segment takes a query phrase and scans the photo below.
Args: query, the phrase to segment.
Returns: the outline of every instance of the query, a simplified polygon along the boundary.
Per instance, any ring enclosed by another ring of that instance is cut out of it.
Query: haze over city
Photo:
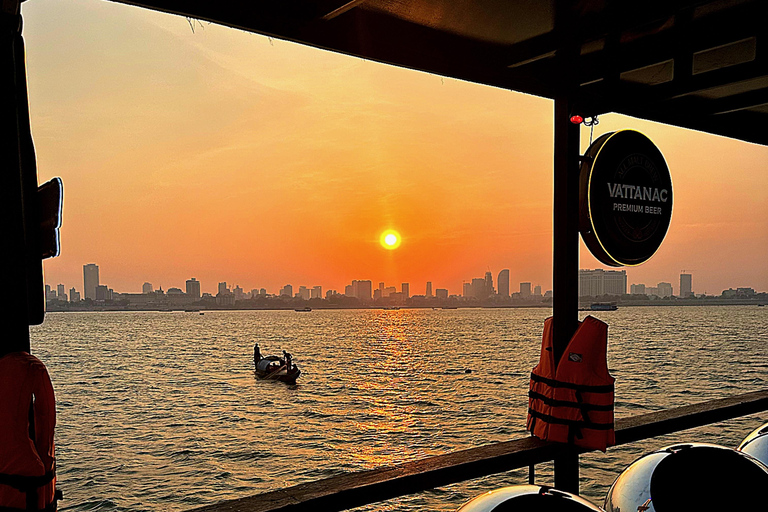
[[[410,284],[420,294],[427,280],[458,294],[465,279],[509,267],[513,282],[529,281],[551,290],[552,218],[552,103],[547,100],[351,58],[214,25],[197,24],[194,33],[185,19],[108,2],[58,1],[24,3],[31,116],[41,182],[57,175],[63,177],[65,193],[61,257],[45,262],[46,283],[82,284],[82,263],[96,260],[103,269],[102,280],[118,291],[139,291],[144,280],[164,286],[181,286],[193,274],[203,283],[203,292],[215,293],[219,280],[276,291],[288,282],[336,289],[355,278]],[[675,189],[674,213],[667,239],[649,263],[628,270],[629,283],[675,282],[682,268],[695,274],[695,291],[713,294],[738,285],[768,290],[768,204],[760,193],[768,184],[768,148],[614,115],[601,116],[595,135],[630,126],[647,134],[662,149],[671,170]],[[386,229],[398,230],[402,241],[394,251],[381,246],[380,237]],[[580,268],[604,268],[582,247]],[[589,128],[582,128],[582,150],[589,144]]]

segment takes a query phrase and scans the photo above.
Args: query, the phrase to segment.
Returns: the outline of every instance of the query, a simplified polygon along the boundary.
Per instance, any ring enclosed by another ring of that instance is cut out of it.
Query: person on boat
[[[257,365],[259,361],[260,361],[262,357],[260,352],[260,348],[257,342],[254,346],[254,364]]]
[[[286,371],[290,373],[292,360],[292,355],[286,351],[284,350],[283,349],[283,353],[285,360]]]

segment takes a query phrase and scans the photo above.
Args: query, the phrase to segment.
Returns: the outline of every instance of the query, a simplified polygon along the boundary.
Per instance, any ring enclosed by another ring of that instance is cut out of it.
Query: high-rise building
[[[109,292],[109,288],[105,285],[97,285],[95,292],[95,300],[104,301],[109,300],[108,298]]]
[[[356,297],[362,301],[366,301],[368,302],[372,300],[372,280],[353,280],[352,284],[354,292]]]
[[[485,295],[486,297],[494,294],[495,292],[494,288],[493,283],[492,273],[489,271],[487,271],[484,278],[485,282]]]
[[[194,277],[186,281],[186,295],[195,299],[201,299],[201,287],[200,283]]]
[[[96,300],[96,289],[99,285],[99,267],[95,264],[87,264],[83,266],[84,288],[85,299]]]
[[[645,284],[634,284],[630,285],[630,294],[633,295],[645,295],[646,293],[646,288]]]
[[[537,297],[541,297],[542,294],[540,285],[536,285],[534,288],[533,295]]]
[[[691,297],[693,295],[692,288],[692,274],[680,273],[680,297],[683,298]]]
[[[81,298],[79,292],[73,287],[72,287],[69,292],[69,301],[72,302],[79,302]]]
[[[313,298],[321,299],[322,297],[322,286],[313,286],[310,297]]]
[[[448,290],[446,289],[436,289],[435,292],[435,297],[438,299],[444,300],[448,298]]]
[[[673,294],[673,288],[671,283],[665,282],[660,282],[657,286],[658,293],[656,294],[660,297],[671,297]]]
[[[472,295],[472,286],[471,282],[463,282],[462,287],[462,296],[465,297],[471,297]]]
[[[509,287],[510,279],[510,273],[509,269],[504,269],[499,273],[497,282],[498,290],[498,294],[503,297],[509,297],[510,291]]]
[[[298,295],[301,298],[305,300],[309,300],[310,298],[310,289],[305,286],[301,285],[299,288]]]
[[[402,283],[401,286],[401,292],[406,299],[410,297],[409,287],[409,283]]]
[[[226,295],[230,293],[230,291],[227,286],[227,282],[219,282],[218,285],[218,294],[221,295]]]
[[[429,282],[429,280],[426,284],[426,291],[425,293],[426,297],[431,297],[433,296],[432,289],[432,282]]]
[[[529,282],[521,282],[519,286],[519,290],[520,295],[522,298],[526,298],[531,296],[531,283]]]
[[[579,297],[593,297],[605,295],[624,295],[627,291],[627,276],[625,270],[617,271],[607,271],[600,269],[589,270],[582,268],[579,272]]]
[[[471,282],[471,289],[470,296],[479,299],[483,299],[487,297],[486,279],[482,278],[473,278]]]
[[[287,284],[280,290],[279,294],[282,298],[282,296],[293,297],[293,290],[292,285],[288,284]]]
[[[66,295],[65,288],[63,284],[58,284],[57,287],[57,297],[61,300],[66,301]]]
[[[149,294],[153,293],[153,285],[148,282],[144,282],[142,286],[142,293],[145,294]]]

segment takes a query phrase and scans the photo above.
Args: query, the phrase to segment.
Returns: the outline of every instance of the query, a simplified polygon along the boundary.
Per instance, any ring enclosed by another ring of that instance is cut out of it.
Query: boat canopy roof
[[[216,23],[381,62],[550,98],[563,94],[563,84],[568,84],[567,95],[575,100],[577,112],[585,117],[614,112],[767,145],[768,97],[768,1],[757,0],[389,0],[111,0]]]
[[[256,365],[257,370],[263,371],[267,370],[271,366],[280,366],[281,362],[277,359],[268,358],[270,359],[265,358],[258,361],[257,366]]]

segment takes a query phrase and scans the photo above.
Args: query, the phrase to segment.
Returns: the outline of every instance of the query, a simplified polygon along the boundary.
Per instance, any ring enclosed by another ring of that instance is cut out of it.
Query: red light
[[[571,115],[570,121],[571,123],[576,124],[581,124],[584,120],[585,119],[581,116],[577,114],[572,116]]]

